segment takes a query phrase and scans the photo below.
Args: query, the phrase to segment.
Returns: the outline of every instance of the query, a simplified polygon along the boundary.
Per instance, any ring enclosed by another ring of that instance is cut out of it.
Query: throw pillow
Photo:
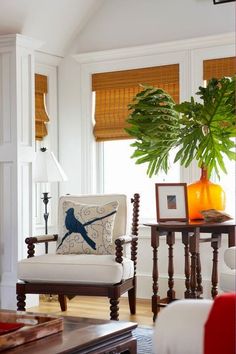
[[[91,205],[79,204],[69,201],[65,201],[62,206],[63,210],[63,219],[60,226],[57,251],[58,254],[114,254],[114,246],[112,242],[112,237],[114,222],[118,206],[118,202],[116,201],[101,205]]]

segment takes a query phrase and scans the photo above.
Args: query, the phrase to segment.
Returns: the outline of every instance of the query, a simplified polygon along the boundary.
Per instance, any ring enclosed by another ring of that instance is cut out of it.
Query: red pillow
[[[235,354],[236,352],[236,293],[227,293],[218,295],[215,299],[207,320],[205,324],[204,343],[204,354]]]

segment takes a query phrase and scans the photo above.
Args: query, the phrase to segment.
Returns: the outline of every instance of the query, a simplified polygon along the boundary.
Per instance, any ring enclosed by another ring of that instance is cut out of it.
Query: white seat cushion
[[[115,255],[77,255],[73,254],[67,255],[51,254],[47,254],[24,259],[18,262],[18,279],[25,281],[36,282],[45,282],[80,283],[92,283],[97,284],[101,283],[110,284],[115,284],[123,280],[133,277],[134,271],[133,261],[127,258],[123,258],[123,262],[122,264],[115,262]]]

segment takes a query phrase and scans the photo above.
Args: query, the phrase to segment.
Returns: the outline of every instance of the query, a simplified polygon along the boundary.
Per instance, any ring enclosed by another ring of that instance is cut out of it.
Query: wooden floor
[[[84,317],[106,319],[110,318],[109,312],[110,314],[109,306],[110,308],[109,300],[105,298],[101,297],[90,297],[80,296],[68,301],[67,312],[61,312],[59,304],[53,296],[51,302],[47,299],[42,301],[41,299],[38,307],[33,307],[26,310],[29,311],[45,313],[52,313],[58,315],[63,315]],[[124,297],[120,299],[119,309],[120,307],[119,314],[120,314],[119,319],[121,320],[135,322],[140,325],[147,326],[153,326],[151,307],[151,300],[139,299],[137,301],[137,306],[136,315],[130,315],[129,310],[128,299]]]

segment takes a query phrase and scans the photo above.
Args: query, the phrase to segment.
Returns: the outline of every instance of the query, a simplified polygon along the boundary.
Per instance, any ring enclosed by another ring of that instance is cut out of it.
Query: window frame
[[[111,50],[100,52],[75,55],[74,58],[80,63],[81,83],[81,109],[80,113],[81,123],[83,130],[81,134],[81,145],[83,149],[81,156],[81,181],[83,193],[103,192],[101,183],[103,176],[103,172],[101,167],[103,162],[103,149],[101,143],[97,144],[93,135],[92,108],[92,100],[91,77],[93,73],[131,69],[136,69],[142,67],[173,64],[178,63],[180,68],[180,101],[189,100],[192,94],[198,90],[198,87],[203,85],[203,60],[223,57],[234,56],[234,33],[179,41],[175,42],[124,49]],[[181,168],[180,176],[181,174],[180,182],[191,183],[199,178],[199,169],[196,163],[192,163],[189,168]]]

